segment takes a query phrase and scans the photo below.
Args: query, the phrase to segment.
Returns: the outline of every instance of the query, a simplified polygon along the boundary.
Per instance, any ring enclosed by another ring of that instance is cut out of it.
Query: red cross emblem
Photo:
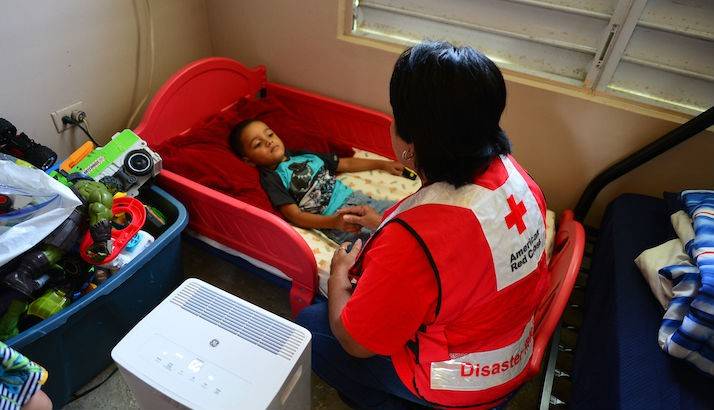
[[[523,216],[527,211],[523,201],[516,203],[513,195],[510,195],[507,200],[511,213],[505,217],[506,224],[509,229],[516,225],[520,236],[526,229],[526,226],[523,220]]]

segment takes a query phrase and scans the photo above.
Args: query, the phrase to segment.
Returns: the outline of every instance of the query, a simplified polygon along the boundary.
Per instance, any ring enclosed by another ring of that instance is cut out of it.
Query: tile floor
[[[250,302],[289,319],[290,310],[288,300],[288,289],[282,288],[253,274],[244,271],[220,258],[213,255],[201,247],[183,240],[183,257],[185,277],[196,277],[236,295]],[[84,396],[62,407],[66,410],[86,410],[135,409],[139,408],[131,392],[118,372],[114,372],[116,366],[112,366],[99,375],[78,394],[91,388],[106,379],[102,385]],[[312,409],[349,409],[340,399],[335,391],[316,376],[312,376]],[[537,409],[540,392],[540,380],[535,380],[523,387],[509,404],[507,409]]]

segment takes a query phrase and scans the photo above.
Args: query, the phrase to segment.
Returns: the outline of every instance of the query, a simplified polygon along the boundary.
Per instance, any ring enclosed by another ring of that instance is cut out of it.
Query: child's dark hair
[[[489,58],[469,47],[456,47],[446,42],[423,42],[404,51],[396,62],[390,82],[390,101],[393,111],[397,133],[405,142],[414,144],[416,165],[429,182],[445,181],[458,187],[472,182],[475,176],[485,171],[494,157],[510,153],[510,142],[498,124],[506,103],[506,88],[501,72]]]
[[[241,139],[241,135],[245,128],[249,125],[259,120],[252,118],[248,118],[243,120],[234,126],[229,135],[229,144],[234,153],[241,157],[245,156]]]

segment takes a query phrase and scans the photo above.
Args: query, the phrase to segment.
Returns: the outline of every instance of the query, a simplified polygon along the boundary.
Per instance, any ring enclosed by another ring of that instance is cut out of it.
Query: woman
[[[377,230],[363,248],[359,240],[348,253],[348,244],[342,244],[333,257],[328,288],[328,304],[313,305],[298,315],[298,322],[313,332],[313,367],[316,373],[338,390],[345,401],[358,408],[410,407],[415,403],[429,406],[490,408],[502,404],[523,381],[523,371],[532,353],[534,312],[546,288],[545,231],[545,201],[538,186],[510,155],[510,143],[498,124],[506,101],[505,83],[495,63],[471,48],[431,42],[417,45],[405,51],[396,62],[390,84],[390,101],[394,115],[392,143],[395,154],[405,166],[417,170],[425,186],[386,212],[383,218],[365,206],[348,209],[345,219]]]

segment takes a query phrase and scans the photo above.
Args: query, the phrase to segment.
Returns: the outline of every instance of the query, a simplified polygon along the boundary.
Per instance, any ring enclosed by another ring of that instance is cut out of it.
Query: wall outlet
[[[67,116],[71,116],[72,112],[82,110],[83,102],[79,101],[68,106],[58,110],[51,113],[50,114],[56,129],[58,133],[62,132],[66,129],[73,126],[71,125],[66,125],[62,123],[62,117],[66,115]]]

